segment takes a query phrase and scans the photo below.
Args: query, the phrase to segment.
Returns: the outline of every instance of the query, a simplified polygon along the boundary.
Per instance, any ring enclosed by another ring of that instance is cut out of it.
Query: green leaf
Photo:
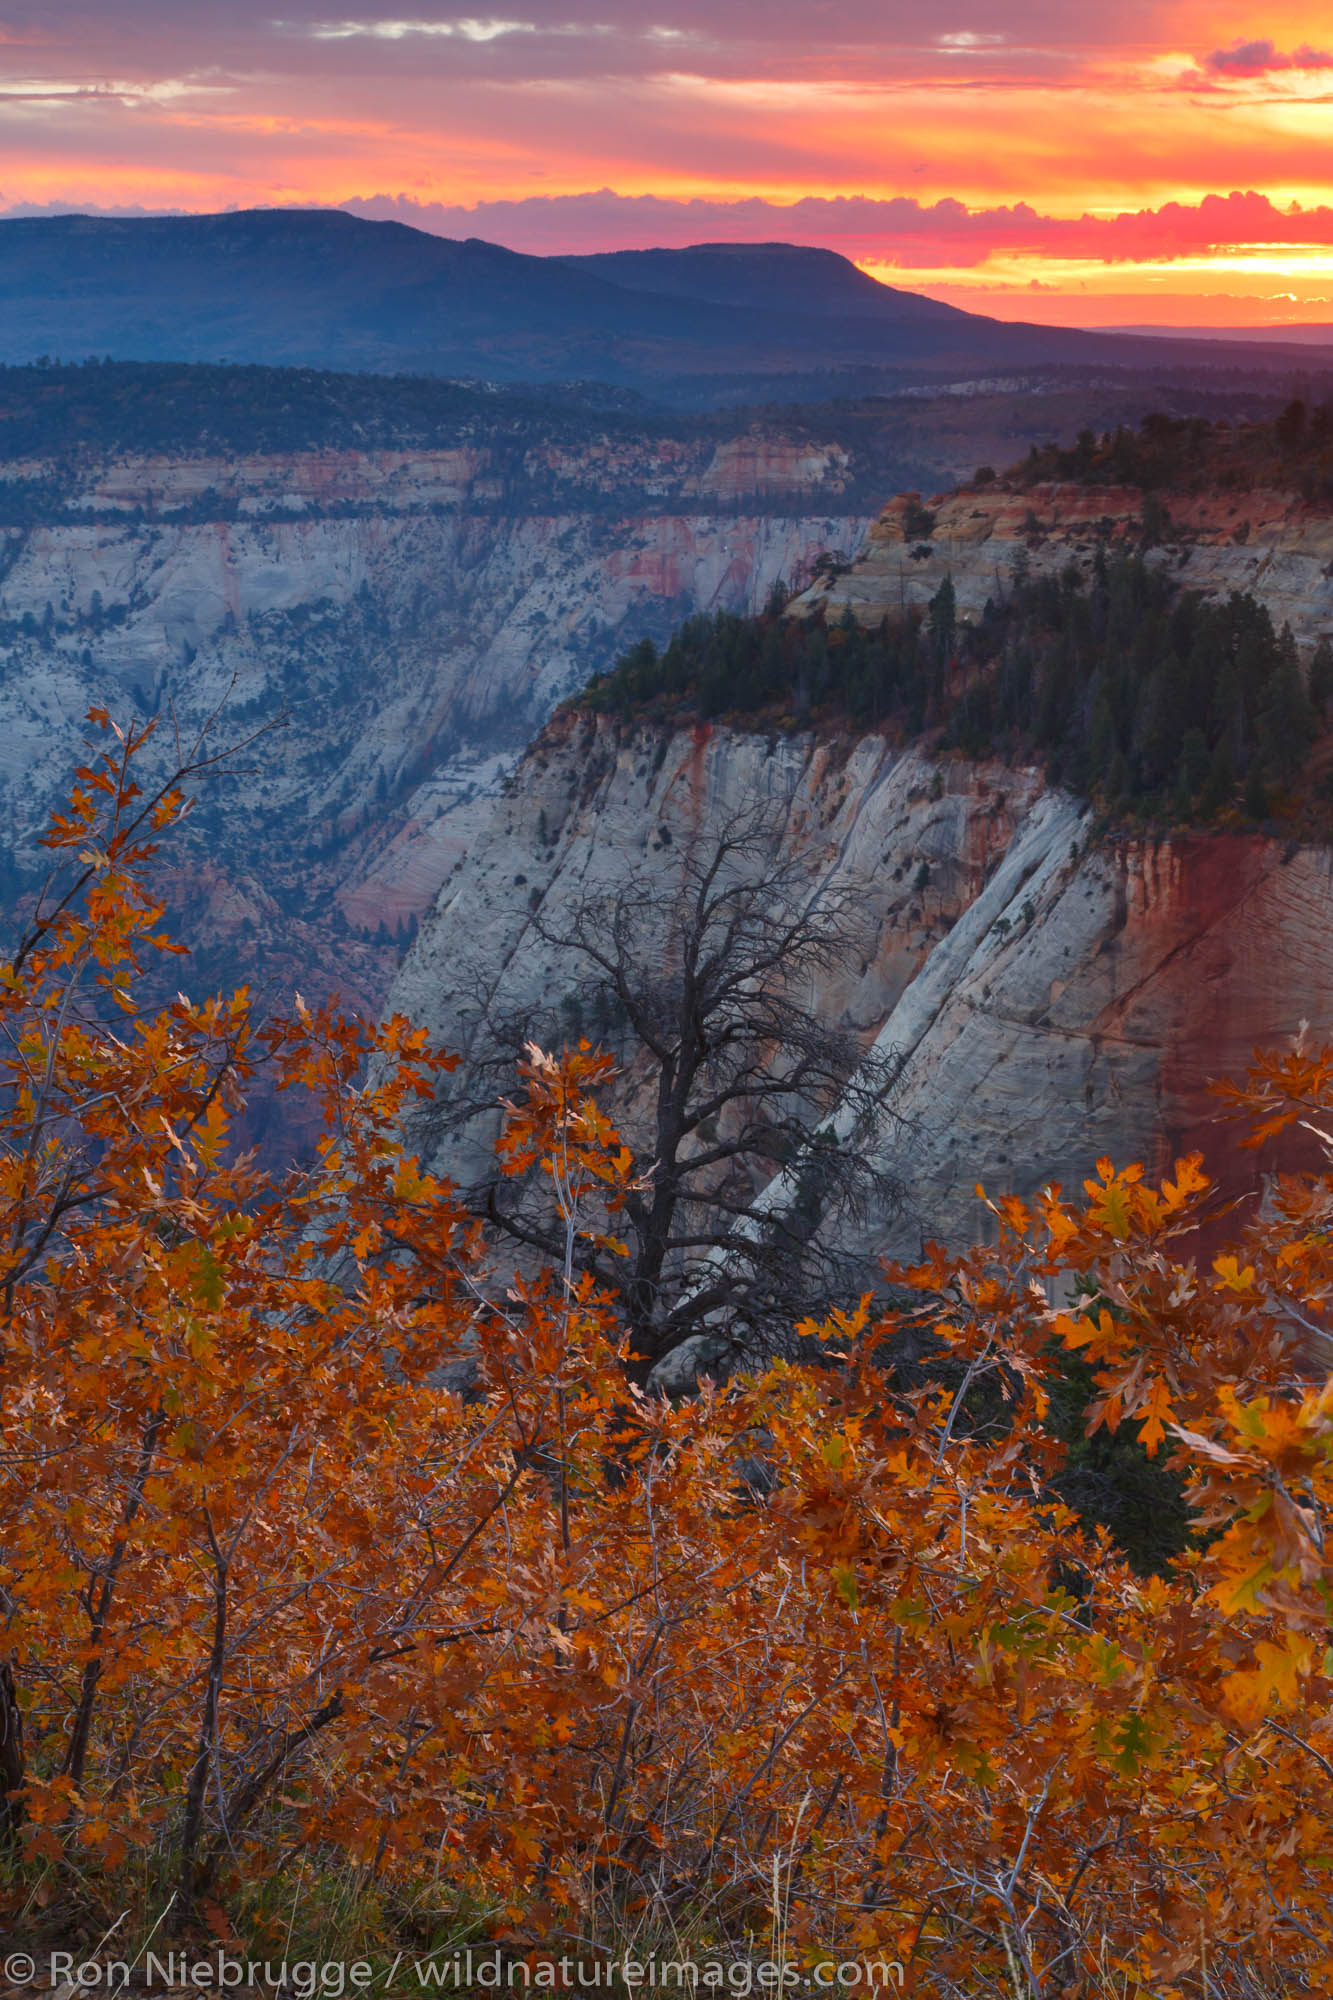
[[[1149,1755],[1153,1747],[1151,1733],[1142,1715],[1131,1711],[1115,1734],[1116,1751],[1113,1760],[1117,1769],[1127,1776],[1137,1776],[1142,1760]]]
[[[845,1564],[834,1565],[832,1573],[834,1583],[839,1595],[850,1610],[857,1610],[859,1603],[859,1583],[854,1569]]]
[[[197,1245],[194,1271],[191,1280],[191,1293],[198,1301],[210,1310],[217,1310],[222,1304],[224,1287],[222,1269],[207,1245]]]

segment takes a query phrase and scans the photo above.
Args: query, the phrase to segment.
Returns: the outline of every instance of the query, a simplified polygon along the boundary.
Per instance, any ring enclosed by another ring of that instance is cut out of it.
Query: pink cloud
[[[1228,49],[1216,50],[1202,58],[1201,66],[1205,72],[1219,76],[1245,78],[1292,70],[1312,70],[1333,68],[1333,53],[1316,49],[1305,43],[1288,54],[1278,51],[1270,38],[1237,43]]]
[[[552,255],[651,246],[677,247],[702,241],[787,240],[831,247],[855,259],[884,261],[904,269],[975,268],[997,254],[1124,264],[1221,253],[1240,245],[1333,246],[1333,207],[1283,208],[1256,191],[1209,194],[1196,204],[1174,202],[1111,216],[1051,217],[1025,202],[975,210],[950,197],[926,205],[913,197],[806,197],[784,205],[756,197],[732,201],[620,195],[604,189],[584,194],[485,202],[468,207],[421,202],[405,194],[350,201],[341,205],[371,219],[394,219],[444,236],[483,236],[523,251]]]

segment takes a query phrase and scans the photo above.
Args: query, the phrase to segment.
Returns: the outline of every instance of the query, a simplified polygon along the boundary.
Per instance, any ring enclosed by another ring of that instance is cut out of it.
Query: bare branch
[[[821,1012],[819,987],[875,949],[857,884],[825,881],[819,857],[784,850],[786,807],[763,804],[733,814],[680,858],[674,883],[645,866],[603,893],[592,888],[528,919],[548,969],[540,1006],[504,1005],[501,987],[475,978],[467,1063],[435,1108],[436,1136],[466,1157],[470,1140],[487,1124],[521,1047],[532,1038],[549,1047],[582,1035],[612,1049],[623,1073],[612,1112],[634,1160],[612,1233],[628,1238],[628,1259],[581,1246],[576,1261],[621,1298],[641,1373],[695,1332],[706,1332],[725,1351],[791,1348],[793,1327],[822,1301],[858,1295],[877,1275],[841,1248],[847,1221],[892,1210],[901,1192],[856,1140],[885,1114],[897,1067],[869,1050],[853,1030]],[[536,1179],[500,1180],[486,1157],[470,1203],[518,1245],[546,1259],[564,1256],[564,1233]],[[765,1205],[764,1190],[783,1174],[783,1202]]]

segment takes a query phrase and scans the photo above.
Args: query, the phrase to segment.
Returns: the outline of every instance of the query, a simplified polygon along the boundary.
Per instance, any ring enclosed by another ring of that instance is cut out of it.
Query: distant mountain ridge
[[[1169,340],[1254,345],[1293,345],[1310,348],[1333,348],[1333,322],[1302,322],[1297,324],[1243,326],[1237,327],[1194,325],[1173,326],[1142,323],[1108,326],[1104,331]]]
[[[337,210],[250,210],[218,215],[123,219],[79,215],[0,221],[0,362],[110,354],[121,360],[225,361],[534,383],[590,379],[659,396],[690,396],[705,378],[736,383],[732,399],[753,398],[756,382],[772,381],[771,393],[808,395],[795,381],[841,371],[879,371],[885,388],[947,376],[1047,366],[1162,366],[1162,341],[995,321],[877,283],[833,251],[783,244],[706,245],[569,258],[531,256],[476,239],[449,240],[394,222],[369,222]],[[1198,356],[1218,366],[1217,348],[1198,348]],[[1173,342],[1174,362],[1190,351]]]
[[[700,244],[681,249],[623,250],[562,258],[565,265],[637,291],[768,311],[779,305],[800,316],[861,318],[885,325],[965,327],[977,317],[950,305],[880,283],[835,251],[775,242]]]

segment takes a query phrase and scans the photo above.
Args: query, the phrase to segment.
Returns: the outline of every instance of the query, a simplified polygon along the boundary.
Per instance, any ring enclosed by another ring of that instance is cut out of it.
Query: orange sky
[[[1095,10],[1060,0],[966,0],[934,6],[882,0],[502,0],[494,15],[405,0],[399,5],[276,0],[46,0],[26,11],[0,4],[0,207],[189,208],[329,202],[544,252],[741,236],[828,243],[880,276],[982,311],[1066,321],[1252,324],[1333,317],[1333,11],[1155,0],[1107,0]]]

